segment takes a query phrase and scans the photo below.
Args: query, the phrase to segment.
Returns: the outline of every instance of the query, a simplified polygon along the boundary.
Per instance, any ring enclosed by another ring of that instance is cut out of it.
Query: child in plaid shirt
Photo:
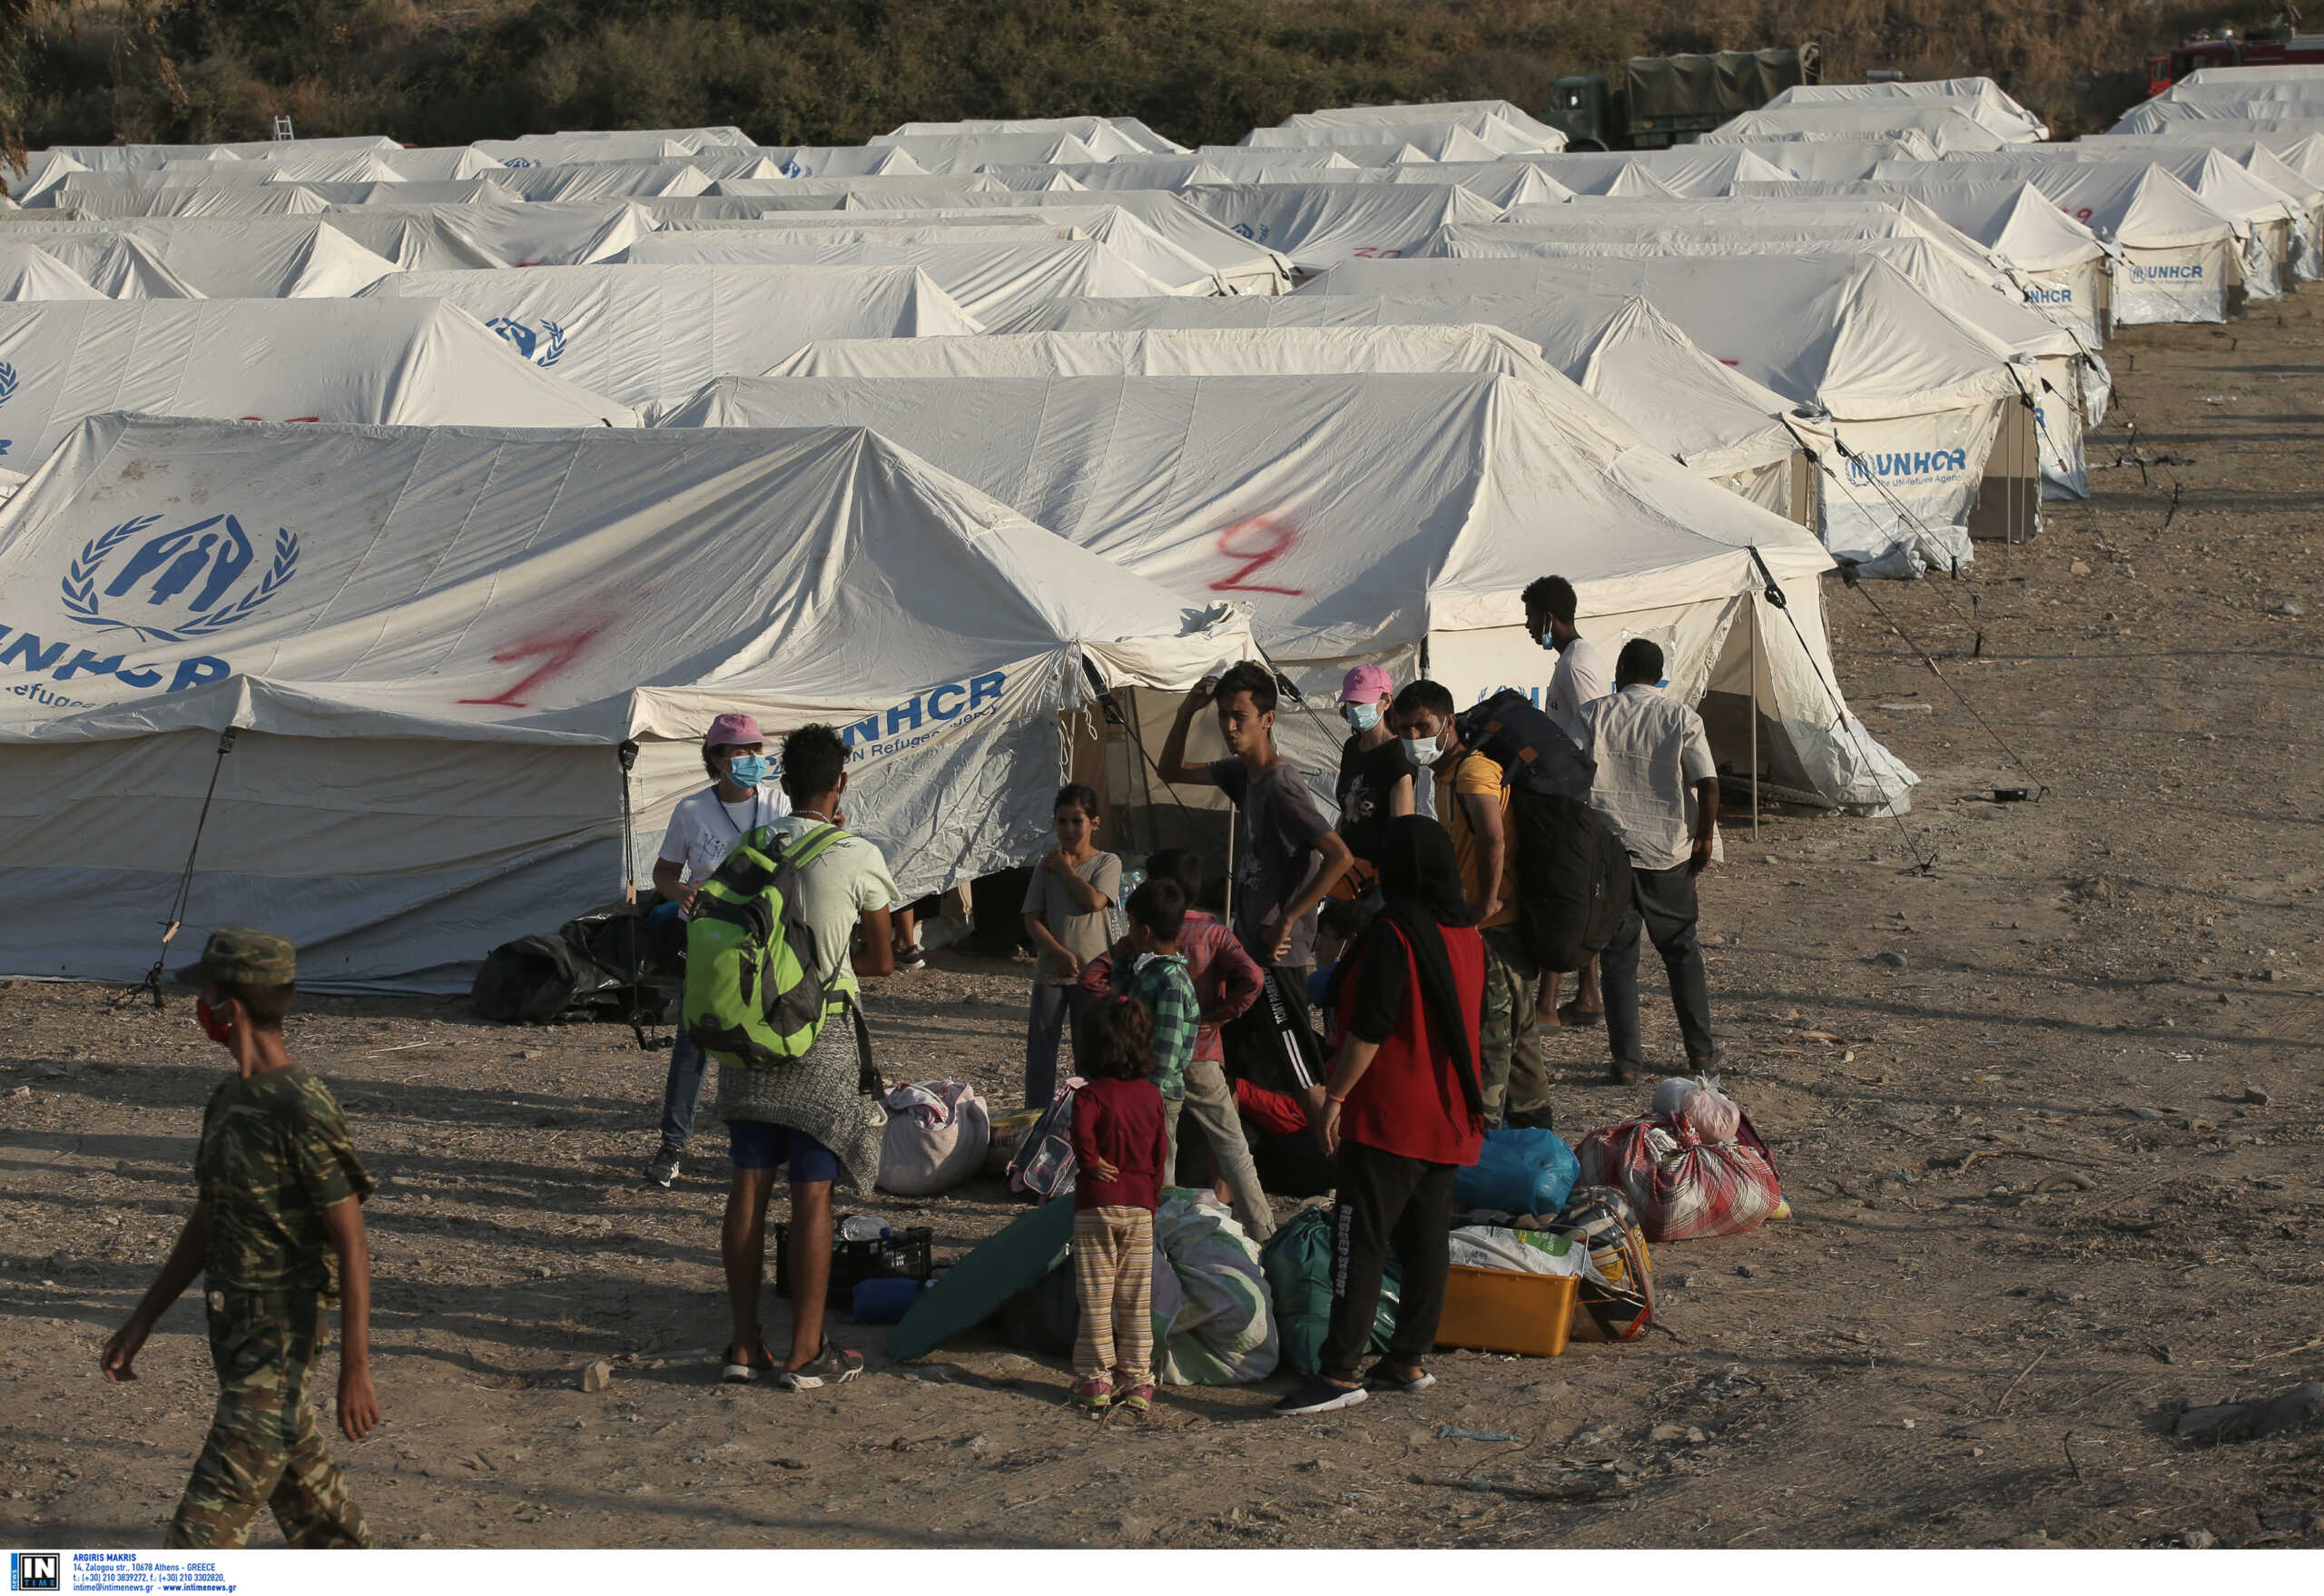
[[[1177,949],[1188,901],[1183,889],[1174,882],[1157,879],[1145,882],[1131,894],[1125,906],[1129,930],[1123,947],[1129,956],[1113,958],[1108,976],[1110,993],[1138,1002],[1152,1020],[1152,1080],[1163,1098],[1167,1132],[1167,1156],[1164,1167],[1165,1184],[1170,1184],[1175,1173],[1179,1118],[1200,1022],[1199,1006],[1185,958]]]

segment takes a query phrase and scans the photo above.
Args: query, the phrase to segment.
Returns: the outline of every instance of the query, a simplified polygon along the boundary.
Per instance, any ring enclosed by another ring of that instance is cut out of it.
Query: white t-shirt
[[[1600,653],[1585,638],[1578,637],[1560,652],[1542,708],[1578,743],[1584,741],[1585,732],[1581,714],[1581,706],[1612,693],[1610,674]]]
[[[684,880],[697,883],[709,879],[742,835],[757,827],[771,824],[790,813],[788,800],[779,785],[771,782],[754,788],[751,798],[732,804],[720,800],[715,787],[706,788],[680,801],[674,812],[658,854],[663,861],[684,865]]]
[[[849,961],[852,939],[864,911],[890,908],[899,901],[899,893],[881,850],[868,840],[850,834],[830,845],[804,868],[802,913],[814,932],[822,976],[827,987],[835,982],[849,991],[858,989]],[[787,839],[796,839],[824,826],[824,820],[793,814],[774,823],[775,831]]]

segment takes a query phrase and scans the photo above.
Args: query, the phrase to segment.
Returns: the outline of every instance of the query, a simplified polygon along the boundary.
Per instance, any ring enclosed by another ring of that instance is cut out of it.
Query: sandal
[[[1110,1380],[1104,1376],[1098,1376],[1079,1383],[1074,1387],[1073,1395],[1078,1405],[1090,1413],[1102,1413],[1112,1404],[1113,1393]]]
[[[1124,1395],[1118,1399],[1114,1405],[1134,1414],[1144,1415],[1150,1412],[1156,1390],[1151,1384],[1139,1384],[1130,1387]]]
[[[827,1340],[816,1356],[801,1365],[781,1369],[775,1376],[778,1386],[790,1391],[819,1389],[826,1385],[844,1384],[859,1377],[865,1366],[862,1353],[851,1349],[837,1347]]]
[[[1559,1026],[1571,1028],[1589,1028],[1601,1025],[1604,1020],[1604,1010],[1581,1010],[1578,1000],[1561,1005],[1555,1011]]]
[[[750,1355],[747,1361],[736,1361],[733,1355],[734,1346],[730,1345],[722,1374],[722,1382],[729,1384],[743,1384],[752,1382],[763,1374],[773,1374],[780,1367],[771,1353],[762,1341],[754,1355]]]
[[[1366,1389],[1403,1394],[1415,1394],[1432,1387],[1437,1384],[1434,1376],[1423,1369],[1413,1367],[1409,1378],[1400,1374],[1387,1359],[1384,1358],[1364,1374],[1364,1384]]]

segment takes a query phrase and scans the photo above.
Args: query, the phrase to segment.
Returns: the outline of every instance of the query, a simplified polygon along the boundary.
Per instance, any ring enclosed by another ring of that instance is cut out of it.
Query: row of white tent
[[[379,146],[49,153],[50,182],[0,234],[107,294],[0,305],[0,463],[33,474],[0,515],[0,737],[23,796],[0,880],[86,905],[69,932],[0,938],[0,961],[17,973],[117,977],[141,967],[214,773],[190,922],[261,917],[301,937],[317,985],[405,991],[457,989],[485,947],[607,895],[650,858],[671,804],[699,778],[689,740],[722,708],[842,724],[862,764],[852,815],[916,892],[981,873],[1037,849],[1049,789],[1104,687],[1151,739],[1170,693],[1224,659],[1262,654],[1317,704],[1354,662],[1439,676],[1463,696],[1544,685],[1549,659],[1522,635],[1517,592],[1551,569],[1575,580],[1592,635],[1658,637],[1732,775],[1861,811],[1904,807],[1914,780],[1843,707],[1817,581],[1837,554],[1894,574],[1970,558],[1970,534],[2030,532],[2042,494],[2083,491],[2081,432],[2107,402],[2101,345],[2115,321],[2188,311],[2122,281],[2140,251],[2217,249],[2241,292],[2281,291],[2313,234],[2212,212],[2191,244],[2069,215],[2024,162],[2040,126],[1971,79],[1926,104],[1790,103],[1734,142],[1649,154],[1583,154],[1502,103],[1311,113],[1229,150],[1185,151],[1129,123],[910,125],[862,150],[770,153],[730,129],[552,136],[448,153]],[[151,215],[157,196],[277,189],[329,209]],[[1333,727],[1295,706],[1285,726],[1303,764],[1330,769]],[[150,823],[124,840],[97,823],[126,797]],[[566,178],[593,165],[613,187],[574,198]]]

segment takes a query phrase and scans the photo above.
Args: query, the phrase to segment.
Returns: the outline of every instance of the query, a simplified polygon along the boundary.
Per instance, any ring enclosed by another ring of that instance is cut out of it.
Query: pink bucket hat
[[[1387,672],[1376,664],[1358,665],[1345,674],[1339,700],[1342,704],[1374,704],[1382,697],[1393,695],[1393,685]]]
[[[746,745],[763,743],[763,739],[758,722],[749,714],[732,712],[717,715],[704,734],[704,747]]]

